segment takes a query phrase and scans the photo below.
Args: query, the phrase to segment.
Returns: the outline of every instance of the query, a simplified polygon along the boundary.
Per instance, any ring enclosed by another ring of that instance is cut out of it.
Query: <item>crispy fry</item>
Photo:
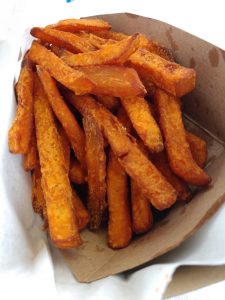
[[[148,72],[149,80],[153,83],[158,87],[163,89],[169,93],[177,97],[181,97],[189,92],[195,87],[196,75],[195,70],[190,68],[186,68],[175,63],[167,61],[159,56],[144,49],[140,49],[130,56],[128,60],[128,65],[134,68],[138,67],[137,71],[141,72],[140,71],[141,68]]]
[[[36,166],[37,166],[39,162],[38,155],[37,147],[36,134],[34,129],[33,127],[33,132],[30,140],[30,144],[27,152],[24,156],[24,164],[23,164],[25,171],[30,171],[34,170]]]
[[[207,157],[208,155],[207,150],[207,146],[205,141],[199,137],[187,131],[186,132],[186,137],[189,144],[192,156],[196,163],[202,168],[204,167],[207,161]]]
[[[36,63],[40,65],[48,71],[51,75],[53,77],[68,88],[72,90],[77,94],[84,94],[89,93],[93,89],[94,85],[89,79],[84,76],[84,74],[71,68],[67,65],[58,57],[53,53],[45,48],[45,47],[34,41],[31,48],[29,52],[29,59]]]
[[[42,217],[43,213],[43,208],[45,204],[45,201],[43,191],[41,185],[41,179],[42,175],[41,174],[40,165],[38,164],[39,165],[35,168],[33,173],[32,174],[32,204],[34,212],[40,214]]]
[[[56,24],[48,25],[47,28],[52,28],[57,29],[62,31],[73,32],[71,33],[82,31],[92,32],[107,31],[111,29],[111,25],[107,22],[101,19],[67,19],[57,22]]]
[[[118,98],[110,96],[98,96],[97,99],[100,103],[104,105],[107,109],[111,110],[115,110],[119,105],[119,101]]]
[[[178,193],[178,199],[181,200],[185,201],[189,200],[191,196],[191,192],[187,184],[181,179],[174,174],[170,168],[169,163],[164,150],[163,152],[155,154],[151,154],[150,158],[153,163],[157,168],[174,188]]]
[[[39,66],[37,66],[37,71],[43,85],[49,101],[51,105],[54,112],[61,123],[66,133],[71,145],[74,152],[76,156],[84,170],[86,169],[85,152],[85,139],[83,131],[80,127],[74,116],[67,106],[59,92],[57,88],[55,80],[50,76],[48,72]]]
[[[69,177],[72,182],[78,184],[82,184],[86,182],[86,179],[85,174],[78,161],[74,159],[72,159],[70,164]]]
[[[109,160],[107,170],[107,185],[108,207],[109,212],[108,233],[108,243],[110,247],[116,249],[126,247],[129,243],[131,239],[132,235],[130,214],[128,200],[128,177],[126,173],[110,149]]]
[[[116,42],[115,40],[109,39],[105,39],[98,36],[94,34],[85,32],[78,32],[80,33],[76,33],[80,36],[84,38],[88,39],[89,42],[95,47],[99,49],[106,45],[111,44],[115,44]]]
[[[43,42],[55,45],[56,46],[64,48],[68,50],[73,53],[87,52],[96,50],[96,48],[90,43],[85,39],[81,37],[71,33],[48,28],[32,27],[30,34],[39,39]]]
[[[34,111],[38,149],[41,167],[42,179],[42,186],[46,202],[49,230],[51,238],[55,245],[60,248],[68,248],[77,247],[81,244],[81,240],[74,215],[72,200],[72,191],[67,173],[64,166],[64,159],[63,152],[54,120],[52,111],[47,99],[47,97],[40,82],[36,76],[34,91]]]
[[[160,210],[168,208],[176,201],[177,193],[156,168],[139,149],[136,143],[126,131],[124,127],[120,123],[113,115],[102,106],[95,102],[93,98],[89,96],[76,96],[72,93],[67,93],[67,97],[72,104],[76,107],[81,114],[90,113],[91,112],[103,130],[103,132],[109,143],[114,153],[131,178],[135,180],[153,206]]]
[[[153,216],[149,202],[145,195],[142,192],[140,188],[135,181],[131,179],[131,198],[132,218],[132,228],[135,233],[138,234],[146,232],[151,229],[151,228],[153,224]]]
[[[96,51],[89,52],[85,53],[75,54],[68,56],[62,56],[62,58],[66,63],[72,67],[85,66],[104,65],[108,65],[112,64],[113,65],[117,64],[120,65],[124,63],[130,56],[130,55],[136,51],[139,45],[139,34],[134,34],[134,35],[126,39],[116,43],[107,45]],[[64,48],[71,50],[65,47]]]
[[[108,31],[103,31],[99,32],[95,32],[95,36],[96,35],[102,38],[107,39],[111,39],[116,41],[120,41],[128,37],[129,36],[125,34],[120,32]]]
[[[88,211],[83,204],[81,200],[76,193],[74,189],[73,191],[73,195],[72,200],[75,213],[77,221],[77,223],[79,230],[86,228],[90,220],[90,215]]]
[[[16,89],[17,93],[18,104],[15,118],[11,127],[9,131],[8,142],[10,152],[24,154],[28,152],[30,141],[31,136],[33,128],[33,75],[32,68],[26,55],[22,64],[19,78]]]
[[[191,184],[203,186],[203,185],[207,185],[211,182],[211,178],[196,164],[192,157],[189,145],[186,138],[186,134],[183,123],[182,118],[179,99],[173,96],[168,94],[161,90],[157,89],[155,95],[155,101],[160,119],[160,123],[162,131],[164,135],[166,149],[170,166],[174,173],[185,181]]]
[[[145,99],[140,97],[125,97],[121,98],[121,102],[129,117],[136,131],[144,143],[148,148],[152,152],[161,152],[163,149],[163,141],[162,137],[161,132],[157,124],[157,123],[152,115],[148,105]]]
[[[105,199],[106,195],[106,184],[105,180],[106,174],[106,158],[104,150],[104,142],[101,130],[93,117],[90,112],[84,115],[83,122],[86,140],[86,160],[88,172],[88,194],[89,192],[88,201],[88,207],[90,214],[90,227],[93,231],[99,228],[101,224],[102,218],[106,208],[106,203]]]
[[[113,66],[104,65],[100,66],[96,66],[82,67],[75,68],[81,72],[95,84],[95,89],[94,87],[92,93],[96,95],[105,95],[117,97],[136,96],[144,96],[146,92],[144,87],[141,82],[135,70],[121,66]]]
[[[131,122],[124,108],[122,107],[124,106],[120,106],[117,113],[117,117],[120,123],[124,126],[128,133],[131,133],[133,131],[133,127]]]
[[[69,173],[70,165],[70,145],[65,131],[61,125],[58,126],[58,131],[60,139],[60,141],[62,146],[65,162],[65,168],[67,172],[68,173]]]

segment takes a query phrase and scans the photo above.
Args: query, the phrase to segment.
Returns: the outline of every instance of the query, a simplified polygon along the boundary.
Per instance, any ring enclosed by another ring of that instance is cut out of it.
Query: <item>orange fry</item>
[[[62,31],[73,32],[71,33],[82,31],[92,32],[107,31],[111,29],[111,25],[107,22],[101,19],[67,19],[57,22],[56,24],[48,25],[47,28],[52,28],[57,29]]]
[[[64,48],[68,50],[73,53],[87,52],[96,50],[96,48],[90,43],[85,39],[81,37],[71,33],[48,28],[33,27],[31,30],[31,35],[39,39],[43,42],[55,45],[56,46]]]
[[[120,41],[128,37],[129,36],[123,33],[111,31],[102,31],[100,32],[95,32],[95,36],[96,35],[102,38],[107,39],[111,39],[116,41]]]
[[[146,92],[144,87],[139,78],[135,70],[121,66],[113,66],[104,65],[100,66],[78,67],[75,69],[81,72],[89,79],[95,84],[95,89],[94,87],[92,93],[96,95],[105,95],[117,97],[136,96],[144,96]]]
[[[140,49],[130,56],[128,60],[128,65],[136,69],[137,65],[137,72],[142,69],[148,72],[149,80],[153,83],[158,87],[177,97],[181,97],[191,91],[195,86],[196,77],[196,73],[194,69],[184,67],[177,64],[173,62],[168,61],[159,56],[144,49]]]
[[[179,99],[173,96],[168,94],[161,90],[157,89],[155,95],[155,101],[157,109],[160,119],[160,123],[162,131],[164,135],[166,149],[170,166],[174,173],[188,183],[201,186],[207,185],[211,182],[211,178],[199,167],[193,159],[192,156],[189,145],[186,138],[186,134],[183,123]]]
[[[132,228],[135,233],[138,234],[146,232],[151,229],[151,228],[153,224],[153,216],[149,202],[145,195],[142,192],[142,191],[135,181],[131,179],[131,199],[132,219]]]
[[[106,45],[107,44],[115,44],[116,42],[115,40],[109,39],[105,39],[98,36],[94,34],[85,32],[83,32],[83,31],[76,34],[84,38],[85,38],[95,47],[99,49]]]
[[[119,106],[119,102],[118,98],[110,96],[100,96],[100,94],[97,98],[98,102],[99,102],[104,105],[107,109],[112,110],[114,110]]]
[[[42,83],[49,101],[55,114],[61,123],[65,131],[76,156],[85,171],[86,166],[85,157],[85,139],[83,131],[80,127],[74,116],[67,106],[59,92],[57,88],[55,80],[51,77],[47,71],[39,66],[37,66],[37,71]]]
[[[65,169],[65,163],[62,148],[56,126],[54,122],[53,114],[46,95],[40,82],[36,76],[34,91],[34,111],[38,149],[41,167],[42,179],[42,186],[46,202],[49,230],[51,238],[55,245],[60,248],[68,248],[77,247],[82,243],[81,240],[74,215],[72,200],[72,191],[67,172]]]
[[[8,142],[10,152],[24,154],[28,152],[31,137],[33,128],[33,75],[32,68],[26,55],[22,64],[19,78],[16,89],[17,93],[18,104],[15,118],[11,127],[9,131]]]
[[[36,135],[34,128],[33,127],[33,132],[30,140],[30,144],[27,152],[24,156],[24,164],[23,164],[25,171],[32,171],[38,164],[39,163],[38,154],[37,146]]]
[[[186,132],[186,137],[189,144],[192,156],[196,163],[202,168],[206,165],[208,153],[207,152],[207,146],[205,141],[199,137],[187,131]]]
[[[153,206],[160,210],[168,208],[176,201],[177,193],[174,189],[161,174],[157,169],[140,150],[135,142],[126,131],[126,130],[114,116],[102,106],[96,102],[95,102],[93,98],[89,96],[76,96],[72,93],[67,93],[68,100],[76,107],[81,114],[92,113],[94,117],[97,121],[109,143],[115,155],[120,163],[124,168],[131,178],[135,180]]]
[[[110,247],[116,249],[126,247],[129,243],[131,239],[132,235],[130,214],[128,200],[128,179],[126,173],[110,149],[109,160],[107,170],[107,185],[108,207],[109,212],[108,233],[108,243]]]
[[[88,211],[85,207],[81,200],[76,193],[74,189],[73,191],[73,195],[72,200],[75,213],[77,221],[77,223],[79,230],[86,228],[90,220],[90,215]]]
[[[153,223],[153,217],[150,204],[147,198],[142,192],[142,191],[135,181],[131,179],[131,200],[132,222],[132,228],[135,233],[138,234],[146,232],[152,227]],[[120,108],[117,115],[118,119],[121,123],[126,129],[128,133],[131,133],[132,129],[132,125],[130,120],[127,115],[125,110],[121,106]],[[148,156],[146,149],[143,144],[139,142],[138,146],[144,155]]]
[[[88,174],[88,194],[89,192],[88,201],[88,207],[90,214],[90,228],[94,230],[99,228],[101,224],[102,218],[106,208],[106,203],[105,199],[106,195],[106,184],[105,180],[106,176],[106,158],[104,150],[104,141],[101,130],[95,120],[90,113],[84,115],[83,122],[86,140],[86,159]]]
[[[114,44],[107,45],[96,51],[89,52],[85,53],[75,54],[67,56],[62,56],[62,58],[66,63],[72,67],[84,66],[105,65],[123,64],[130,56],[130,55],[136,51],[139,45],[139,34],[134,34],[134,35]],[[71,49],[66,48],[69,50]]]
[[[74,159],[72,159],[70,164],[69,177],[72,182],[78,184],[82,184],[86,182],[86,179],[85,174],[78,161]]]
[[[175,175],[170,168],[169,163],[164,150],[163,152],[151,155],[150,158],[153,163],[157,168],[174,188],[178,193],[178,199],[181,200],[186,201],[190,199],[191,195],[190,189],[189,188],[187,184],[180,178]]]
[[[41,179],[42,175],[41,174],[40,165],[38,164],[39,165],[35,168],[33,173],[32,174],[32,204],[34,212],[40,214],[42,217],[43,213],[43,208],[45,205],[45,201],[43,191],[41,185]]]
[[[69,172],[70,164],[70,145],[65,131],[61,125],[58,126],[58,131],[60,139],[60,141],[62,146],[65,162],[65,170],[66,168],[67,172]]]
[[[151,113],[149,106],[145,99],[140,97],[125,97],[121,98],[121,102],[127,113],[137,133],[148,148],[152,152],[161,152],[163,149],[163,141],[162,137],[161,132],[154,118]]]
[[[94,85],[89,79],[84,76],[84,74],[71,68],[67,65],[58,57],[53,53],[45,48],[45,47],[34,41],[28,55],[30,59],[35,63],[38,64],[47,70],[51,75],[53,77],[58,81],[68,88],[72,90],[77,94],[84,94],[89,93],[93,89]]]

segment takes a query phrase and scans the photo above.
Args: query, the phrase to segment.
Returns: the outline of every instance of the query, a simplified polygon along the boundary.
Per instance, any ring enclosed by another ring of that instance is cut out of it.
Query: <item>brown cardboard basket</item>
[[[209,187],[198,192],[190,203],[180,205],[171,210],[167,217],[155,225],[151,231],[133,240],[127,248],[120,250],[112,250],[107,245],[106,230],[97,233],[86,230],[81,234],[85,244],[78,250],[61,251],[77,280],[81,282],[91,282],[101,278],[128,270],[146,263],[176,247],[196,232],[199,227],[218,209],[225,199],[225,83],[225,51],[209,43],[182,30],[160,21],[128,13],[120,13],[97,16],[111,23],[114,31],[120,31],[127,34],[138,32],[145,34],[173,51],[176,61],[185,66],[195,68],[197,72],[197,85],[194,91],[183,98],[183,110],[185,114],[185,125],[193,132],[201,136],[206,140],[208,145],[209,159],[206,167],[213,180]]]

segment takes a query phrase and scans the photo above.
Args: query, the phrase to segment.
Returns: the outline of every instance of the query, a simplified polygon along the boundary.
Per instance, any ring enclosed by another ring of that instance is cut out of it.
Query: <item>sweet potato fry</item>
[[[32,204],[34,212],[43,216],[43,208],[45,204],[45,201],[43,191],[41,185],[41,180],[42,176],[41,173],[40,166],[39,163],[32,174]]]
[[[124,106],[120,106],[117,113],[117,117],[119,121],[124,127],[127,131],[128,133],[132,133],[133,129],[132,123],[131,122],[124,108],[122,107]]]
[[[126,131],[119,121],[108,111],[102,106],[95,102],[93,98],[89,96],[76,96],[72,93],[66,93],[69,100],[81,114],[92,113],[94,117],[103,130],[104,135],[107,139],[115,155],[120,163],[125,169],[131,178],[135,180],[153,206],[160,210],[168,208],[176,201],[177,193],[151,162],[147,158],[140,150],[134,140]]]
[[[189,145],[186,138],[186,133],[183,124],[179,99],[173,96],[168,94],[161,90],[157,89],[155,95],[155,101],[160,121],[161,128],[165,139],[165,144],[169,162],[170,166],[174,173],[188,183],[201,186],[207,185],[211,182],[211,178],[199,167],[193,159],[192,156]]]
[[[207,146],[205,141],[199,137],[187,131],[186,132],[186,137],[189,144],[192,156],[196,163],[202,168],[204,167],[207,161],[207,157],[208,155],[207,150]]]
[[[69,177],[72,182],[78,184],[83,184],[87,181],[86,180],[85,174],[78,161],[74,159],[72,159],[70,164]]]
[[[141,68],[147,71],[149,76],[149,80],[153,83],[158,87],[177,97],[181,97],[191,91],[195,86],[196,77],[196,73],[194,69],[188,68],[183,67],[173,62],[168,61],[155,54],[148,51],[144,49],[140,49],[130,56],[128,60],[128,65],[134,68],[138,67],[137,71],[141,72],[140,71]]]
[[[74,215],[72,200],[72,191],[67,172],[64,166],[64,159],[63,152],[54,120],[52,111],[46,95],[39,79],[36,76],[35,80],[34,95],[34,111],[38,149],[40,161],[42,177],[42,188],[46,202],[49,230],[51,238],[55,245],[60,248],[68,248],[77,247],[81,244],[81,240]]]
[[[157,124],[157,123],[152,115],[150,110],[148,104],[144,98],[138,97],[125,97],[121,98],[121,102],[129,117],[131,121],[133,126],[140,137],[144,143],[148,148],[152,152],[161,152],[163,149],[163,141],[162,137],[161,132]]]
[[[101,224],[102,218],[106,208],[106,203],[105,199],[106,195],[106,184],[105,180],[106,176],[106,158],[104,150],[104,142],[101,130],[93,117],[90,112],[84,115],[83,122],[86,140],[86,159],[88,174],[88,207],[90,214],[90,227],[93,231],[99,228]]]
[[[133,231],[137,234],[140,234],[146,232],[150,230],[153,224],[153,216],[149,202],[145,195],[142,192],[140,188],[135,181],[131,179],[131,198],[132,218],[132,227]]]
[[[81,37],[71,33],[48,28],[33,27],[31,30],[31,35],[39,39],[43,42],[55,45],[56,46],[64,48],[68,50],[73,53],[87,52],[96,50],[96,48],[90,43],[85,39]]]
[[[23,164],[25,171],[31,171],[35,169],[35,168],[39,163],[37,147],[36,134],[34,129],[33,127],[33,132],[31,137],[29,147],[27,152],[24,156],[24,164]]]
[[[191,192],[187,184],[180,178],[175,175],[170,168],[169,163],[164,150],[163,152],[159,153],[152,154],[151,153],[150,158],[153,163],[157,168],[174,188],[177,191],[179,200],[185,201],[189,200],[191,196]]]
[[[76,193],[74,189],[73,191],[73,195],[72,200],[75,213],[76,217],[77,223],[79,230],[86,228],[90,220],[90,215],[88,211],[83,204],[81,200]]]
[[[85,152],[85,139],[83,131],[80,127],[74,116],[67,106],[59,92],[57,88],[55,80],[51,77],[47,71],[39,66],[37,66],[37,70],[39,78],[40,78],[44,88],[49,101],[55,114],[59,120],[63,127],[65,131],[70,142],[72,148],[76,156],[84,170],[86,169]]]
[[[55,24],[48,25],[47,28],[52,28],[60,30],[74,33],[76,32],[83,31],[92,32],[107,31],[111,29],[111,25],[107,22],[101,19],[66,19],[60,21]]]
[[[111,44],[115,44],[116,42],[115,40],[109,39],[105,39],[98,36],[94,34],[85,32],[83,32],[83,31],[76,34],[86,39],[95,47],[99,49],[106,45]]]
[[[62,58],[66,63],[72,67],[84,66],[105,65],[113,65],[117,64],[120,65],[124,63],[130,56],[130,55],[136,51],[139,45],[139,34],[134,34],[134,35],[114,44],[107,45],[96,51],[92,51],[85,53],[75,54],[68,56],[62,56]],[[66,48],[69,50],[71,49]]]
[[[22,64],[19,78],[16,89],[17,93],[18,104],[15,118],[11,127],[9,131],[8,142],[10,152],[24,154],[28,152],[32,132],[33,128],[33,75],[32,68],[28,59],[26,55]]]
[[[79,67],[75,69],[81,72],[89,79],[95,84],[95,88],[92,89],[92,93],[96,95],[104,95],[117,97],[136,96],[144,96],[146,92],[144,87],[141,82],[135,70],[121,66],[112,66],[104,65],[100,66]]]
[[[95,32],[95,36],[96,35],[100,37],[106,39],[111,39],[116,41],[120,41],[128,37],[130,35],[123,34],[125,33],[110,31],[102,31],[98,32]]]
[[[34,41],[28,55],[30,59],[37,64],[41,65],[44,68],[58,81],[64,85],[68,88],[72,90],[77,94],[84,94],[89,93],[93,89],[94,85],[89,79],[84,76],[84,74],[71,68],[67,65],[58,57],[53,53],[45,48],[45,47]]]
[[[97,98],[98,102],[99,102],[104,105],[107,109],[112,110],[112,111],[118,108],[119,104],[119,102],[118,98],[110,96],[98,96]]]
[[[58,126],[58,131],[60,139],[60,141],[62,146],[65,162],[65,168],[67,172],[68,173],[69,173],[70,165],[70,145],[65,131],[61,125]]]
[[[108,233],[108,243],[111,248],[117,249],[125,247],[129,244],[132,236],[131,222],[129,206],[128,201],[128,177],[126,173],[111,150],[110,151],[109,156],[109,160],[107,170],[107,185],[108,207],[109,212]]]

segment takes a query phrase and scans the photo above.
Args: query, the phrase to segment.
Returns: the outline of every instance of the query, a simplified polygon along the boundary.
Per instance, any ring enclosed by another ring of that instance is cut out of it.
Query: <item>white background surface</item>
[[[170,262],[171,264],[159,264],[137,272],[126,278],[122,276],[113,276],[89,285],[77,283],[64,263],[58,251],[53,250],[51,257],[43,234],[36,230],[32,226],[34,219],[30,202],[30,188],[29,177],[22,171],[20,158],[8,154],[6,141],[9,122],[13,117],[15,105],[12,101],[12,87],[21,36],[26,27],[50,23],[60,18],[73,17],[118,12],[132,12],[164,21],[183,29],[225,49],[225,23],[223,1],[171,1],[149,1],[133,0],[125,1],[117,0],[111,1],[101,0],[76,0],[68,4],[64,0],[34,1],[29,0],[17,1],[9,0],[5,2],[0,0],[0,91],[1,98],[0,121],[0,134],[1,138],[0,153],[1,157],[0,168],[1,179],[0,184],[0,214],[0,299],[69,299],[160,299],[163,292],[176,266],[176,258],[183,262],[196,262],[200,259],[203,264],[225,263],[225,243],[224,230],[222,230],[223,237],[218,235],[218,228],[225,228],[225,206],[220,210],[196,235],[177,249],[161,259],[161,263]],[[207,291],[203,296],[199,293],[190,298],[184,297],[178,299],[224,299],[225,283],[219,287],[214,288],[212,292]],[[203,261],[202,253],[206,254]],[[208,253],[206,249],[212,250]]]

